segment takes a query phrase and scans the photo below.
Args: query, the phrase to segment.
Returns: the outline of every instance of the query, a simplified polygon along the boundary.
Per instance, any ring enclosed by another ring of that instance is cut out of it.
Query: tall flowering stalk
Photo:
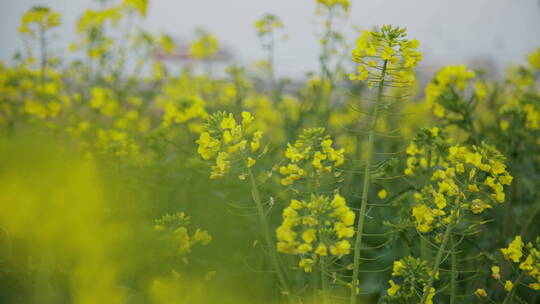
[[[276,36],[275,38],[276,31],[283,28],[283,24],[281,20],[276,16],[271,14],[265,14],[263,17],[256,21],[255,26],[256,26],[257,34],[260,40],[263,47],[267,53],[267,58],[265,64],[265,69],[268,74],[268,78],[270,86],[269,91],[271,92],[273,101],[276,102],[278,98],[278,93],[276,90],[275,65],[274,62],[275,44]]]
[[[257,209],[258,216],[263,234],[263,237],[268,248],[273,267],[281,286],[283,292],[289,299],[292,303],[292,296],[289,289],[270,230],[254,173],[251,168],[256,164],[257,158],[266,152],[261,147],[262,131],[254,131],[252,127],[254,117],[248,112],[242,112],[242,120],[239,125],[231,113],[219,112],[210,116],[204,131],[200,135],[197,141],[199,154],[206,160],[215,160],[215,164],[212,168],[210,178],[220,178],[231,172],[232,164],[240,163],[240,170],[243,172],[238,176],[242,180],[249,179],[251,186],[251,195]]]
[[[354,235],[354,226],[355,214],[347,205],[345,198],[335,190],[333,196],[328,196],[324,185],[335,185],[334,181],[341,173],[338,168],[344,163],[344,149],[334,149],[332,138],[325,134],[325,128],[312,128],[304,130],[299,139],[292,144],[288,144],[285,156],[289,162],[280,168],[281,184],[294,190],[294,197],[283,211],[282,215],[283,219],[281,224],[276,230],[278,252],[299,257],[298,267],[307,273],[319,272],[323,302],[327,302],[331,287],[329,279],[335,277],[332,267],[336,260],[351,253],[351,241]],[[318,296],[317,278],[314,274],[311,278],[314,293]]]
[[[45,78],[45,74],[48,64],[47,39],[47,31],[52,28],[57,27],[61,24],[61,17],[59,13],[53,11],[46,7],[34,6],[22,16],[19,31],[23,37],[29,37],[32,39],[39,39],[39,44],[40,52],[41,84],[43,85]]]
[[[421,53],[415,50],[419,44],[417,40],[410,40],[406,39],[405,29],[385,25],[378,31],[365,31],[356,43],[356,48],[352,53],[353,60],[359,64],[357,72],[348,76],[352,80],[366,80],[369,88],[377,86],[377,91],[371,115],[365,161],[361,203],[357,227],[357,234],[354,249],[353,272],[351,284],[351,290],[350,304],[356,303],[356,296],[358,292],[358,281],[363,233],[369,192],[370,176],[370,171],[373,158],[375,136],[380,107],[384,104],[383,97],[385,86],[406,87],[415,79],[412,70],[421,59]]]

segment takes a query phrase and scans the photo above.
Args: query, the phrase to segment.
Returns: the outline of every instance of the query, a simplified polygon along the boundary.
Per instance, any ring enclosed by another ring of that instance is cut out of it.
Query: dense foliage
[[[69,45],[69,60],[49,52],[50,37],[61,23],[61,15],[46,7],[34,7],[21,17],[20,34],[26,46],[8,65],[0,62],[0,301],[10,303],[412,303],[537,303],[540,299],[540,168],[540,48],[528,56],[526,65],[509,68],[504,80],[496,81],[483,71],[474,71],[464,65],[443,67],[423,88],[417,82],[415,68],[422,59],[421,45],[402,28],[387,25],[360,32],[352,49],[335,22],[346,18],[351,7],[348,0],[317,0],[320,23],[320,71],[299,84],[275,75],[274,49],[286,27],[277,16],[265,15],[253,24],[266,57],[253,68],[233,65],[218,74],[214,59],[219,55],[220,41],[208,31],[198,30],[189,50],[192,61],[178,71],[157,60],[148,60],[155,52],[170,54],[176,50],[175,41],[167,34],[154,35],[135,25],[147,15],[147,0],[123,0],[84,11],[77,24],[77,40]]]

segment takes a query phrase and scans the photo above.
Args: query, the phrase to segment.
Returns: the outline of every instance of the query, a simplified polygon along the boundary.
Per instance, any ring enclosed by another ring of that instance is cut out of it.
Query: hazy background
[[[540,0],[390,0],[368,1],[352,0],[351,11],[347,23],[342,25],[351,43],[356,39],[351,25],[367,28],[386,23],[407,27],[410,36],[419,39],[424,58],[421,68],[436,69],[442,65],[456,63],[479,64],[490,67],[499,75],[507,64],[524,62],[526,55],[540,45]],[[316,34],[321,24],[321,17],[315,16],[315,0],[151,0],[148,15],[143,26],[152,32],[166,31],[180,41],[189,41],[196,27],[203,26],[214,33],[233,56],[235,62],[246,64],[262,58],[263,54],[252,24],[264,13],[271,13],[279,16],[284,22],[289,39],[280,43],[276,48],[277,74],[298,77],[308,71],[317,69],[317,56],[319,49]],[[76,20],[84,8],[97,5],[92,0],[0,0],[0,59],[9,62],[14,52],[22,47],[17,31],[21,14],[33,5],[39,4],[48,6],[62,14],[63,24],[57,31],[58,36],[55,53],[66,52],[62,48],[72,39]]]

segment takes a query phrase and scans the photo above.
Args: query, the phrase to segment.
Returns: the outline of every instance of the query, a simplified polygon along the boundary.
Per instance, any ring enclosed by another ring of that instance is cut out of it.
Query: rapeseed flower
[[[300,255],[304,258],[300,261],[300,266],[306,271],[310,271],[312,262],[319,257],[331,255],[340,257],[349,254],[351,250],[351,245],[350,240],[354,235],[355,232],[353,227],[355,216],[354,212],[348,207],[344,198],[336,193],[332,199],[326,196],[318,195],[312,195],[308,201],[292,199],[288,207],[283,210],[283,220],[281,225],[276,230],[277,242],[277,248],[279,252],[296,255]]]

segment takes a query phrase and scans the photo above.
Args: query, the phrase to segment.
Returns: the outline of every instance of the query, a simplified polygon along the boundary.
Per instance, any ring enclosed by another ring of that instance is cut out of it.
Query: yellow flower
[[[302,269],[306,272],[312,272],[312,269],[314,262],[312,259],[306,258],[302,258],[299,263],[299,267],[304,268]]]
[[[321,256],[327,256],[327,248],[325,244],[324,243],[320,243],[315,252],[317,254]]]
[[[350,253],[351,244],[350,243],[348,240],[343,240],[336,243],[332,246],[331,246],[330,250],[332,254],[338,256],[342,256]]]
[[[492,266],[491,269],[492,273],[492,277],[495,279],[499,280],[501,278],[500,275],[500,267],[498,266]]]
[[[302,233],[302,238],[306,243],[312,243],[315,239],[316,241],[316,233],[314,229],[308,229]]]
[[[540,70],[540,48],[537,48],[536,50],[529,55],[528,60],[531,67],[535,69]]]
[[[394,49],[388,46],[386,46],[381,53],[381,59],[386,60],[391,60],[393,55],[396,53]]]
[[[392,297],[393,296],[395,295],[400,288],[401,287],[392,280],[390,280],[388,281],[391,287],[387,290],[388,295]]]
[[[260,36],[266,34],[270,33],[275,29],[279,29],[283,27],[283,25],[281,21],[278,17],[275,16],[270,14],[265,14],[261,19],[257,20],[255,24],[257,31]]]
[[[415,218],[416,224],[416,228],[421,232],[426,233],[432,230],[432,225],[435,219],[435,214],[432,209],[431,209],[427,206],[423,204],[421,204],[413,208],[412,213],[413,217]]]
[[[474,293],[476,296],[481,297],[486,297],[487,295],[486,291],[484,289],[478,288]]]
[[[292,199],[288,206],[282,212],[283,220],[280,226],[276,229],[277,243],[278,251],[290,254],[308,254],[313,253],[322,256],[328,255],[328,250],[333,255],[341,256],[349,253],[351,246],[348,239],[353,238],[355,230],[352,226],[354,222],[354,213],[346,204],[344,199],[337,193],[332,200],[326,196],[321,196],[313,195],[310,201],[306,202]],[[353,214],[351,224],[349,212]],[[319,226],[319,223],[324,223],[323,227]]]
[[[354,234],[355,233],[354,228],[350,226],[346,226],[343,222],[336,222],[334,226],[334,230],[336,231],[336,235],[337,235],[339,239],[346,238],[351,238]]]
[[[345,198],[338,194],[336,194],[333,199],[331,203],[331,205],[334,209],[335,208],[341,207],[346,205],[346,203]]]
[[[124,0],[123,4],[124,4],[125,7],[135,10],[142,16],[146,16],[147,12],[148,0]]]
[[[250,157],[248,157],[247,163],[247,167],[250,168],[256,163],[256,160]]]
[[[340,7],[346,12],[348,11],[350,4],[350,0],[317,0],[317,3],[326,7],[330,9],[334,7]]]
[[[401,276],[406,268],[402,261],[398,260],[399,261],[394,261],[393,265],[393,269],[392,276]]]
[[[507,248],[502,248],[500,249],[505,259],[510,260],[517,263],[521,258],[523,255],[522,251],[523,243],[521,237],[522,236],[516,236],[512,242],[511,242]]]
[[[313,249],[312,245],[307,243],[305,243],[298,246],[297,250],[299,254],[306,254]]]
[[[53,12],[48,8],[39,6],[34,6],[23,15],[21,19],[21,24],[19,30],[19,32],[23,34],[27,33],[34,34],[34,29],[30,26],[34,25],[38,28],[45,30],[50,28],[59,26],[61,23],[61,18],[59,13]]]
[[[430,288],[429,292],[426,298],[425,304],[433,304],[433,298],[435,295],[435,288],[431,287],[433,288]]]
[[[242,115],[242,125],[245,127],[249,126],[252,122],[253,122],[254,118],[251,114],[250,112],[243,111],[241,115]]]
[[[493,208],[492,206],[479,199],[474,199],[470,207],[471,207],[471,211],[475,214],[477,214],[481,213],[486,209]]]
[[[377,196],[381,199],[385,199],[387,196],[387,191],[385,189],[381,189],[378,193]]]
[[[510,292],[513,288],[513,283],[511,281],[507,280],[506,279],[504,286],[504,288],[506,292]]]
[[[416,81],[412,70],[422,58],[422,54],[416,50],[419,45],[418,41],[414,39],[410,41],[406,39],[405,29],[388,25],[384,25],[379,31],[374,32],[368,31],[364,31],[356,41],[356,47],[352,52],[352,60],[360,64],[356,72],[349,75],[349,80],[364,80],[368,79],[368,88],[373,86],[377,77],[382,77],[380,72],[386,65],[384,77],[394,81],[395,85],[401,87],[405,87]],[[374,74],[371,78],[367,79],[370,74]],[[381,58],[373,61],[374,57]],[[376,62],[380,60],[380,65]]]
[[[224,117],[221,122],[220,127],[223,129],[234,129],[236,125],[236,122],[231,112],[228,117]]]
[[[200,59],[204,59],[212,57],[219,52],[219,45],[218,41],[214,35],[203,30],[199,30],[197,34],[197,39],[191,44],[190,49],[190,54],[193,58]]]

